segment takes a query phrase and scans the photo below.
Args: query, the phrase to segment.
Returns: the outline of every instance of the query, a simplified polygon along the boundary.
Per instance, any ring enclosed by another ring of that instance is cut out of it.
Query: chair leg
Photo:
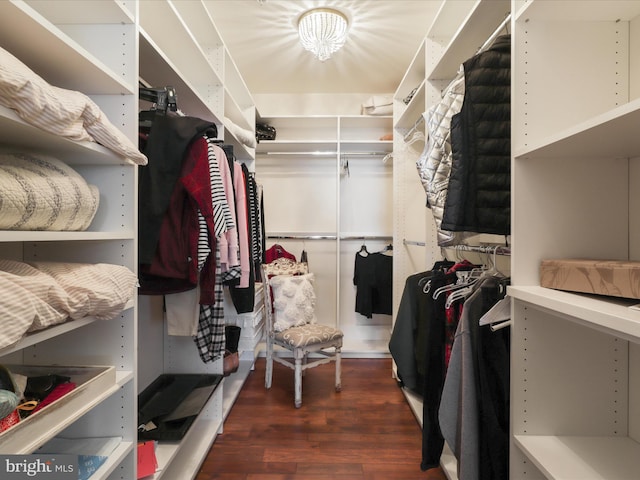
[[[270,390],[272,383],[273,361],[273,343],[272,345],[267,338],[266,360],[265,379],[265,388]]]
[[[335,351],[336,358],[335,363],[335,391],[340,393],[341,389],[341,348],[336,346]]]
[[[295,407],[300,408],[302,404],[302,362],[304,358],[304,354],[299,350],[294,350],[295,366],[294,374],[295,380]]]

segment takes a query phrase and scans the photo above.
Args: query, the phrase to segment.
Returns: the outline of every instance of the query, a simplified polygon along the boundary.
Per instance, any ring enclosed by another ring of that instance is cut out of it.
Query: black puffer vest
[[[490,48],[464,62],[465,86],[464,101],[460,112],[453,116],[451,123],[452,167],[441,227],[444,230],[510,235],[510,35],[499,36]]]

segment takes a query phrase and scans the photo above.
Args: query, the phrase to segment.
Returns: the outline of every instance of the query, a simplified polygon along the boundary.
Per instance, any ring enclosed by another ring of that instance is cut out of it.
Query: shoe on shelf
[[[229,374],[234,373],[238,370],[239,364],[239,356],[238,352],[232,352],[226,349],[223,361],[223,373],[225,377],[231,375]]]

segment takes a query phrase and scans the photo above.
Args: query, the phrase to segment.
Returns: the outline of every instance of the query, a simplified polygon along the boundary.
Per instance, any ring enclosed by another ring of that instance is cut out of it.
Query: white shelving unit
[[[392,241],[392,161],[387,157],[392,151],[393,141],[380,138],[392,133],[392,118],[388,116],[336,115],[302,116],[263,116],[259,121],[276,127],[276,140],[261,141],[257,148],[259,178],[264,188],[266,236],[285,237],[268,239],[267,248],[277,242],[299,258],[303,249],[307,250],[311,269],[316,276],[316,295],[320,300],[317,305],[319,321],[341,328],[345,334],[343,354],[356,356],[372,356],[387,355],[391,316],[375,314],[370,320],[355,312],[355,288],[353,284],[353,267],[355,255],[364,241],[370,252],[380,251]],[[314,240],[307,237],[324,237]]]
[[[101,1],[74,2],[22,1],[0,2],[0,45],[19,59],[51,85],[87,94],[107,116],[133,143],[137,145],[137,10],[131,2]],[[58,414],[29,418],[14,435],[9,429],[0,441],[0,450],[4,453],[30,453],[57,435],[81,439],[87,437],[122,437],[122,442],[92,479],[135,479],[137,396],[136,386],[137,306],[135,299],[117,318],[103,322],[88,318],[63,324],[30,334],[17,343],[0,350],[0,362],[4,364],[41,365],[104,365],[114,374],[78,390],[68,402],[59,406]],[[10,110],[0,107],[0,144],[3,149],[44,153],[67,163],[100,191],[100,207],[90,228],[83,232],[0,231],[0,254],[2,258],[24,261],[33,259],[55,261],[118,264],[137,271],[136,211],[137,193],[137,167],[96,143],[76,142],[49,134],[22,121]]]
[[[253,132],[255,121],[254,103],[204,4],[198,1],[67,1],[20,0],[0,3],[0,44],[52,85],[86,93],[97,103],[111,121],[137,145],[138,129],[138,79],[152,86],[176,88],[179,108],[186,114],[216,122],[220,139],[233,145],[236,158],[252,167],[256,150],[246,146],[228,130],[229,122]],[[133,300],[119,317],[108,322],[87,318],[29,334],[18,342],[0,350],[2,363],[27,364],[107,365],[115,369],[115,382],[88,389],[73,400],[60,421],[34,422],[20,433],[27,441],[0,440],[2,453],[29,453],[58,434],[71,437],[118,436],[124,440],[92,479],[135,479],[137,428],[137,395],[161,373],[222,373],[222,361],[209,365],[202,364],[191,338],[170,338],[164,332],[160,297],[141,297]],[[0,253],[3,258],[115,263],[137,272],[137,167],[95,143],[72,141],[46,133],[23,122],[14,112],[0,106],[0,143],[3,148],[23,149],[50,154],[68,163],[101,192],[100,209],[88,231],[80,232],[0,231]],[[234,377],[226,399],[222,382],[182,442],[158,445],[159,470],[153,478],[182,479],[194,477],[214,441],[251,365],[243,360],[243,368]]]
[[[173,86],[177,93],[178,108],[186,114],[216,123],[219,137],[234,147],[234,153],[239,161],[251,163],[255,158],[255,149],[245,145],[228,130],[229,120],[243,129],[255,131],[255,104],[213,21],[207,6],[201,1],[152,0],[139,2],[140,14],[140,77],[153,87]]]
[[[253,133],[255,126],[255,104],[203,1],[190,1],[154,0],[137,2],[140,13],[140,78],[151,87],[173,86],[176,90],[178,107],[184,114],[216,123],[219,138],[233,146],[236,159],[246,164],[250,170],[254,170],[255,149],[245,145],[230,132],[230,122]],[[173,337],[166,334],[163,321],[162,296],[140,296],[140,330],[145,333],[139,339],[139,372],[138,391],[142,390],[161,374],[172,373],[222,373],[222,360],[204,365],[191,337]],[[235,373],[228,389],[226,384],[232,377],[223,380],[181,442],[159,442],[157,450],[159,467],[153,479],[185,479],[194,478],[216,437],[222,430],[224,420],[250,367]]]
[[[393,153],[394,157],[393,176],[393,192],[394,214],[393,228],[394,244],[398,246],[394,254],[393,294],[394,314],[398,309],[407,276],[425,269],[428,262],[425,249],[420,246],[426,238],[435,235],[428,229],[425,193],[416,170],[416,160],[425,147],[424,135],[425,131],[421,118],[426,109],[426,67],[427,59],[425,38],[418,48],[394,95],[394,109],[393,120],[394,134]],[[413,132],[424,136],[413,137]],[[413,91],[409,103],[405,102]]]
[[[640,454],[640,384],[637,379],[640,366],[640,311],[628,308],[635,302],[549,290],[539,286],[539,261],[548,258],[579,258],[640,260],[640,227],[637,219],[640,208],[640,148],[636,128],[640,102],[640,73],[637,57],[640,50],[640,4],[636,2],[602,1],[575,3],[570,1],[548,2],[534,0],[513,2],[513,153],[513,224],[512,287],[508,290],[513,299],[511,406],[512,431],[510,479],[630,479],[636,476]]]
[[[430,211],[426,206],[426,195],[416,169],[416,163],[425,146],[424,139],[411,142],[413,132],[425,133],[425,123],[421,118],[424,112],[441,100],[442,93],[455,77],[462,63],[473,56],[492,35],[510,12],[509,0],[444,0],[437,14],[406,72],[394,96],[394,155],[397,160],[394,166],[394,209],[401,214],[397,215],[394,224],[394,238],[397,245],[408,239],[400,255],[394,256],[394,296],[397,309],[408,275],[429,269],[435,262],[442,259],[442,253],[437,243],[437,229]],[[457,478],[456,460],[446,444],[440,463],[449,479]],[[422,400],[407,391],[406,397],[420,424],[422,424]],[[408,104],[403,101],[415,88],[417,88]],[[415,218],[421,218],[423,222],[416,222]]]

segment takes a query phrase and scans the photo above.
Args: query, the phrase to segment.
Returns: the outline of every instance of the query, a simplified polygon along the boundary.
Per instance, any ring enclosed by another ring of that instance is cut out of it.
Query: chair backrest
[[[269,337],[273,336],[274,328],[274,318],[272,292],[270,282],[271,277],[279,275],[303,275],[309,273],[308,264],[305,262],[295,262],[287,258],[279,258],[267,264],[262,264],[263,293],[264,297],[264,306],[266,314],[266,332]]]

